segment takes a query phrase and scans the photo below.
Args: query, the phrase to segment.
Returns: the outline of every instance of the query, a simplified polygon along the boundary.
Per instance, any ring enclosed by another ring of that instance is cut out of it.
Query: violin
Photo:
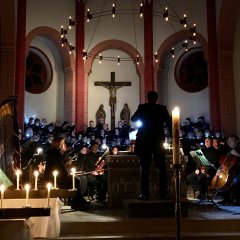
[[[105,170],[104,167],[106,164],[105,160],[103,158],[109,151],[108,147],[103,154],[98,160],[95,165],[96,167],[95,166],[95,170],[94,172],[98,173],[96,174],[92,174],[95,175],[103,175]]]
[[[218,170],[217,170],[216,174],[212,180],[211,184],[211,188],[218,190],[227,190],[230,188],[233,181],[234,175],[239,165],[239,157],[231,153],[222,161],[222,164]],[[240,145],[238,145],[235,149],[236,151],[240,150]]]

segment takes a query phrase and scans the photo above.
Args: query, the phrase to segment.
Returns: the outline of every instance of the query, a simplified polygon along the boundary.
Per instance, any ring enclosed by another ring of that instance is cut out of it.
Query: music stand
[[[201,168],[203,167],[207,167],[205,168],[208,169],[212,167],[217,171],[217,168],[210,162],[208,160],[203,153],[201,149],[199,149],[195,151],[191,151],[190,154],[195,162],[196,162],[197,166]],[[210,201],[211,201],[211,203],[219,209],[221,210],[221,208],[220,208],[209,194],[208,189],[208,185],[207,187],[207,200]]]

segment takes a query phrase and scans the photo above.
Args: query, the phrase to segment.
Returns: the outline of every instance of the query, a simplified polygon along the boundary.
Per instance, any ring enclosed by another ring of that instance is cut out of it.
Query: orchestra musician
[[[99,152],[99,144],[95,141],[91,146],[90,151],[87,158],[88,159],[86,164],[85,167],[84,171],[92,173],[87,175],[87,181],[90,198],[95,198],[94,196],[96,195],[96,199],[100,202],[105,203],[107,190],[107,171],[104,171],[105,166],[105,162],[101,152]]]
[[[46,156],[46,164],[45,171],[44,176],[45,174],[45,180],[49,181],[53,181],[53,171],[57,170],[58,171],[57,182],[59,188],[71,189],[72,187],[72,178],[68,171],[66,167],[65,162],[64,154],[67,150],[65,141],[63,137],[61,137],[55,136],[52,142],[51,148],[47,151]],[[80,182],[76,181],[76,187],[77,189],[76,198],[73,200],[72,205],[75,209],[76,210],[84,210],[88,207],[88,203],[87,202],[83,197],[81,193],[80,184]]]
[[[197,168],[194,172],[187,175],[187,182],[192,188],[198,199],[203,200],[206,198],[208,185],[213,177],[215,176],[216,170],[219,166],[219,155],[218,150],[215,149],[212,144],[212,140],[210,137],[206,137],[204,143],[204,147],[202,148],[201,149],[203,153],[206,158],[212,165],[211,167],[206,168],[206,166],[197,166]]]
[[[225,158],[221,163],[222,163],[221,168],[228,171],[227,174],[229,177],[227,178],[231,180],[230,184],[226,182],[226,183],[231,187],[219,189],[222,195],[223,199],[223,200],[218,203],[225,204],[234,204],[238,206],[240,205],[240,144],[239,137],[236,135],[231,135],[227,138],[226,142],[230,149]]]

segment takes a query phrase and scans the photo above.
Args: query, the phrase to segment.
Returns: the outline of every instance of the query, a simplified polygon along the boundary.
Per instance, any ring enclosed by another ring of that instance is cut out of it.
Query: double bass
[[[233,181],[234,175],[236,171],[239,166],[239,156],[233,155],[235,154],[230,153],[223,161],[221,161],[222,164],[221,165],[217,171],[211,182],[211,187],[212,189],[221,190],[228,190],[231,186]],[[234,149],[239,152],[240,148],[240,144]]]

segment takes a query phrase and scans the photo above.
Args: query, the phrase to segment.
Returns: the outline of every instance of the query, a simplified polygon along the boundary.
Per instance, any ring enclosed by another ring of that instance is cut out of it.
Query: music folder
[[[211,166],[211,164],[207,159],[203,153],[201,149],[197,149],[199,150],[191,151],[190,150],[190,155],[191,155],[193,159],[196,163],[198,167],[203,167],[203,166],[207,167],[207,168]]]

